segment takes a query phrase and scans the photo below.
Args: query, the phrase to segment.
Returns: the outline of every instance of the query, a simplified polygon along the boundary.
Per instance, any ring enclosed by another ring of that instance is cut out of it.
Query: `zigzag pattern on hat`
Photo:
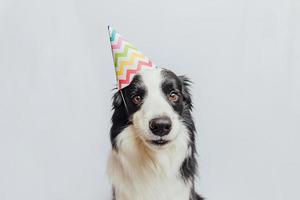
[[[109,29],[111,46],[113,55],[115,68],[116,72],[116,76],[118,81],[118,88],[121,89],[129,85],[133,78],[135,74],[139,73],[141,71],[145,68],[150,68],[155,66],[153,62],[139,51],[131,44],[125,40],[124,39],[121,35],[116,32],[116,30],[111,27],[108,27]]]

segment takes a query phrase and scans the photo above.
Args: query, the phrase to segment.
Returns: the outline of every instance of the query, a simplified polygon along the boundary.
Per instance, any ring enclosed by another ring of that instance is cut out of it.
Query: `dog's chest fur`
[[[189,200],[190,193],[192,184],[183,180],[180,173],[180,167],[188,151],[186,143],[181,141],[185,138],[179,138],[172,147],[158,152],[154,152],[148,149],[143,142],[139,140],[131,127],[128,127],[122,131],[118,137],[118,149],[111,152],[108,164],[108,173],[113,183],[115,200]]]

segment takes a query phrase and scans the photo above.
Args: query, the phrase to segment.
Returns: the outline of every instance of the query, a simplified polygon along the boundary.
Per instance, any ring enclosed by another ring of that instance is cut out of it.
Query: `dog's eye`
[[[138,95],[137,95],[132,98],[132,102],[137,105],[141,104],[142,100],[142,97]]]
[[[170,93],[168,99],[170,100],[168,101],[177,102],[179,98],[179,95],[175,92],[174,91]]]

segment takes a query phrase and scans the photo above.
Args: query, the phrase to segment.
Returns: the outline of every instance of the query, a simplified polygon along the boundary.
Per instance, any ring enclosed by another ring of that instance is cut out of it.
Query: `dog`
[[[191,114],[192,108],[192,104],[189,86],[191,82],[186,76],[178,76],[170,70],[159,68],[153,68],[135,75],[131,83],[120,91],[117,91],[113,97],[113,105],[112,126],[110,132],[110,137],[112,146],[112,150],[108,159],[107,172],[111,180],[113,187],[113,200],[204,200],[201,196],[196,193],[194,185],[197,169],[195,137],[195,126]]]

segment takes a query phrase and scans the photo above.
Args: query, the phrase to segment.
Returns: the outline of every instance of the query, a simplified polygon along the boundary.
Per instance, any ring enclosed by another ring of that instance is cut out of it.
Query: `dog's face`
[[[114,97],[114,106],[115,112],[113,117],[112,140],[116,137],[118,133],[122,131],[121,129],[130,125],[139,138],[148,146],[155,149],[165,147],[172,143],[181,134],[185,134],[187,133],[186,129],[189,128],[187,119],[190,119],[191,101],[188,89],[189,82],[185,77],[181,77],[168,70],[156,68],[154,69],[150,69],[135,76],[130,85],[124,88],[121,94],[119,91]],[[182,137],[188,137],[187,135]]]

